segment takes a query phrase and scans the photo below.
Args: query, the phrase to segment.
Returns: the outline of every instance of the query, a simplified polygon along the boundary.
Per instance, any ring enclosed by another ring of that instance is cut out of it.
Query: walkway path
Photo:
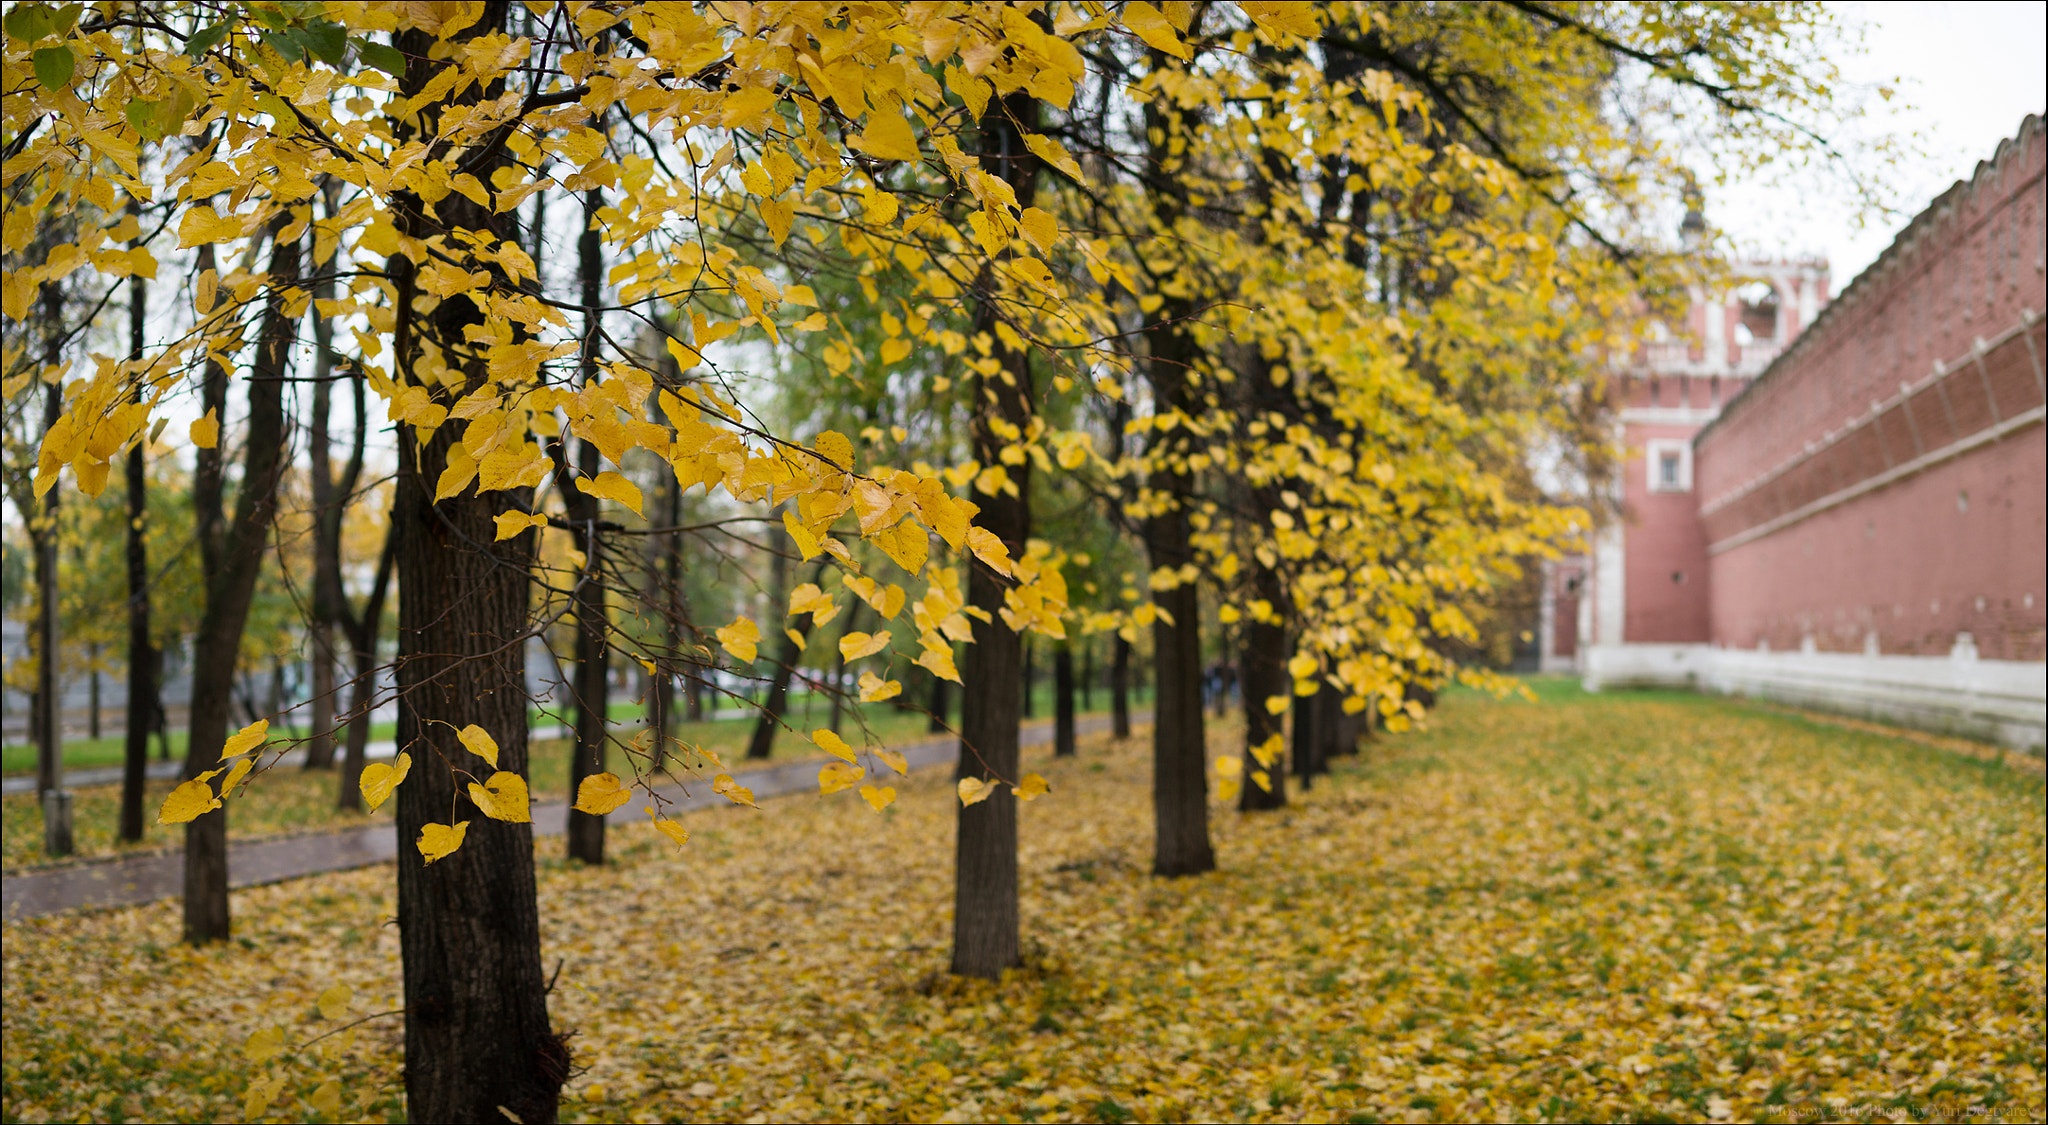
[[[0,877],[0,918],[10,921],[81,908],[103,908],[137,905],[178,896],[182,889],[182,851],[170,850]],[[395,859],[398,843],[393,825],[381,824],[340,832],[230,843],[229,866],[232,888],[255,886],[326,872],[352,869]],[[761,798],[816,791],[819,760],[801,760],[734,773],[735,780]],[[957,760],[957,741],[949,736],[901,748],[912,770],[952,764]],[[536,835],[559,835],[565,830],[567,802],[533,805],[533,827]],[[662,791],[682,811],[730,804],[701,784],[686,794],[677,788]],[[1027,747],[1052,741],[1051,723],[1041,722],[1021,729],[1020,742]],[[1085,735],[1109,728],[1107,716],[1091,716],[1077,721],[1077,734]],[[635,801],[609,815],[612,823],[630,823],[645,816]],[[1151,721],[1149,711],[1132,714],[1133,724]]]

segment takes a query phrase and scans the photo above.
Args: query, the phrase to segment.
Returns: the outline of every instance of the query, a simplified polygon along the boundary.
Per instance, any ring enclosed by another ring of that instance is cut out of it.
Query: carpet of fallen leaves
[[[882,816],[845,794],[694,814],[682,854],[641,827],[616,834],[616,862],[601,870],[567,869],[544,844],[541,883],[547,968],[562,964],[550,1007],[584,1068],[565,1093],[564,1120],[1802,1120],[1940,1115],[2038,1121],[2043,1103],[2045,898],[2048,892],[2041,774],[1908,741],[1706,700],[1619,696],[1508,704],[1452,695],[1424,733],[1380,739],[1288,810],[1254,816],[1214,810],[1220,872],[1170,883],[1150,877],[1149,767],[1143,745],[1086,741],[1078,761],[1030,760],[1054,785],[1022,815],[1026,967],[998,984],[947,979],[953,797],[942,773],[921,773]],[[176,904],[5,926],[3,1117],[11,1120],[235,1120],[253,1078],[281,1079],[274,1118],[390,1120],[401,1114],[397,1021],[387,1016],[262,1063],[247,1059],[250,1034],[277,1026],[292,1046],[397,1005],[397,944],[388,866],[237,893],[237,942],[200,952],[178,946]]]

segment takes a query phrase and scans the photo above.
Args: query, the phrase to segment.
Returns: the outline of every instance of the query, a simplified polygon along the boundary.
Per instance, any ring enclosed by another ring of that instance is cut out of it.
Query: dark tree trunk
[[[1092,696],[1096,674],[1095,655],[1097,645],[1091,636],[1083,642],[1082,668],[1079,676],[1080,708],[1083,713],[1093,713]]]
[[[98,740],[102,736],[101,723],[102,698],[101,693],[101,673],[98,666],[100,653],[99,644],[93,643],[88,646],[89,680],[89,700],[88,737],[93,740]]]
[[[216,766],[229,730],[240,645],[276,508],[278,488],[286,467],[287,428],[282,400],[296,318],[289,314],[286,287],[299,278],[301,243],[297,240],[275,240],[269,272],[272,288],[258,339],[256,361],[248,383],[248,415],[244,465],[232,523],[222,523],[221,471],[226,425],[211,457],[201,456],[195,478],[195,503],[206,589],[205,607],[195,639],[187,755],[183,773],[188,780]],[[226,810],[223,806],[186,823],[184,858],[184,937],[191,945],[226,940],[230,935]],[[227,372],[209,363],[202,395],[204,407],[225,407]],[[210,268],[210,246],[201,253],[202,268]]]
[[[1131,643],[1120,634],[1114,635],[1110,686],[1112,714],[1112,733],[1114,739],[1120,741],[1129,739],[1131,735],[1130,710],[1131,660]]]
[[[1023,638],[1021,653],[1021,718],[1028,719],[1035,717],[1034,698],[1035,681],[1033,658],[1033,646],[1028,636]]]
[[[1073,662],[1070,647],[1063,641],[1056,649],[1054,658],[1055,712],[1054,753],[1056,757],[1073,756],[1076,752],[1076,733]]]
[[[609,627],[602,544],[597,531],[598,499],[578,486],[570,495],[570,519],[577,527],[586,563],[574,594],[576,628],[575,729],[568,785],[572,806],[583,779],[607,772],[609,687]],[[601,328],[599,305],[603,284],[601,236],[593,222],[602,205],[600,192],[592,188],[584,196],[584,228],[578,242],[579,271],[586,324],[583,367],[585,386],[594,385],[597,375],[596,348]],[[605,818],[572,808],[567,812],[567,855],[590,865],[604,862]],[[586,438],[580,442],[579,469],[583,482],[595,479],[602,470],[596,444]]]
[[[61,486],[54,483],[43,496],[41,528],[31,521],[38,600],[36,631],[37,677],[32,719],[37,749],[37,789],[43,803],[45,854],[52,857],[71,854],[73,844],[68,804],[63,796],[61,651],[59,641],[60,594],[58,580],[58,553]],[[43,294],[52,333],[44,356],[46,367],[57,363],[62,333],[56,326],[61,318],[62,292],[58,285],[45,284]],[[62,414],[62,386],[56,381],[45,386],[44,433],[53,428]]]
[[[949,698],[948,681],[936,675],[932,675],[928,712],[929,716],[927,727],[928,733],[942,733],[948,730]]]
[[[1288,658],[1285,621],[1276,618],[1263,621],[1247,620],[1241,652],[1243,704],[1246,728],[1246,779],[1239,807],[1247,811],[1284,807],[1287,803],[1286,784],[1287,755],[1283,738],[1270,764],[1262,766],[1252,754],[1253,747],[1263,747],[1283,734],[1285,711],[1275,715],[1267,706],[1268,698],[1288,696],[1291,687],[1285,665]],[[1282,605],[1280,578],[1271,568],[1256,564],[1252,582],[1258,598],[1268,601],[1278,613]],[[1249,776],[1255,771],[1264,772],[1269,783],[1267,787],[1258,786]]]
[[[1317,772],[1327,774],[1332,759],[1341,753],[1342,728],[1340,695],[1337,689],[1325,682],[1313,698],[1317,747]]]
[[[146,829],[144,811],[149,734],[160,708],[157,696],[161,656],[152,644],[146,535],[147,489],[145,440],[137,440],[126,457],[127,517],[125,550],[129,627],[128,688],[119,832],[121,840],[141,841]],[[146,281],[138,275],[130,278],[130,359],[139,359],[145,348]],[[131,216],[140,206],[131,203]]]
[[[1156,826],[1154,874],[1168,876],[1198,874],[1216,867],[1207,824],[1207,778],[1198,587],[1190,580],[1153,594],[1161,611],[1153,626],[1156,685],[1154,700],[1154,801]],[[1194,561],[1187,510],[1195,481],[1183,466],[1192,435],[1184,428],[1154,432],[1147,489],[1164,494],[1172,506],[1149,517],[1143,529],[1151,567],[1179,569]],[[1189,297],[1168,296],[1145,333],[1150,352],[1148,370],[1158,415],[1198,416],[1204,411],[1190,388],[1202,354],[1185,327],[1197,314]],[[1143,106],[1154,169],[1169,176],[1180,163],[1180,154],[1167,149],[1165,137],[1178,134],[1164,99],[1154,99]],[[1154,192],[1151,203],[1162,230],[1171,231],[1182,214],[1185,198],[1168,192]],[[1165,65],[1163,56],[1154,51],[1154,67]]]
[[[354,674],[345,749],[337,786],[337,807],[354,811],[361,807],[360,779],[366,764],[367,749],[376,702],[377,652],[381,634],[384,605],[395,563],[396,533],[395,523],[388,530],[371,590],[360,614],[350,624],[350,643]]]
[[[335,627],[342,620],[341,535],[343,509],[349,496],[337,490],[332,472],[329,417],[332,406],[332,321],[315,306],[311,318],[314,340],[312,404],[309,426],[310,491],[314,515],[314,570],[306,657],[311,665],[311,732],[303,765],[307,769],[328,769],[334,766],[337,701]],[[334,282],[324,277],[314,288],[314,300],[332,299]]]
[[[432,495],[460,426],[441,425],[424,442],[411,426],[400,427],[395,526],[400,597],[398,642],[399,744],[410,747],[417,765],[397,795],[398,901],[404,986],[406,1115],[413,1122],[554,1122],[571,1061],[565,1042],[550,1031],[541,958],[531,826],[481,816],[448,763],[485,768],[456,738],[456,731],[474,722],[498,741],[500,769],[524,775],[528,768],[525,639],[535,531],[495,542],[494,516],[512,506],[531,511],[531,489],[456,497],[434,504]],[[413,387],[424,383],[413,370],[422,348],[459,346],[481,312],[459,293],[417,313],[416,266],[401,253],[385,264],[395,283],[397,376]],[[466,42],[504,30],[508,7],[504,0],[489,0],[478,19],[442,46],[433,34],[408,29],[394,41],[409,61],[400,92],[413,97]],[[399,196],[401,232],[413,237],[466,229],[504,238],[508,219],[457,194],[423,214],[416,199]],[[461,849],[428,866],[414,843],[426,824],[448,819],[470,823]],[[481,360],[463,360],[464,386],[428,388],[445,404],[481,385],[489,374]],[[458,97],[472,102],[502,96],[503,83],[470,86]],[[484,184],[510,158],[501,151],[475,171]],[[420,120],[433,121],[446,102],[423,107]],[[414,125],[396,124],[401,142],[413,136]]]
[[[746,753],[748,759],[765,760],[771,757],[775,738],[787,709],[789,685],[802,651],[798,642],[784,633],[779,638],[772,677],[764,707],[756,722]],[[778,551],[772,561],[772,587],[779,591],[784,590],[787,578],[787,558]],[[804,615],[795,627],[799,636],[807,639],[812,630],[815,615]],[[811,580],[814,584],[824,576],[825,565],[821,561]]]
[[[951,970],[954,974],[993,979],[1020,963],[1017,855],[1017,808],[1013,790],[1001,784],[986,799],[957,809],[955,913]],[[1011,782],[1019,779],[1020,637],[1003,622],[1005,580],[977,562],[969,562],[968,603],[983,610],[991,620],[976,620],[962,669],[962,744],[958,778]],[[1000,365],[994,373],[973,375],[974,414],[969,427],[974,456],[984,464],[998,464],[1006,442],[996,426],[1025,428],[1031,412],[1031,375],[1028,354],[999,342],[991,356]],[[1041,104],[1027,92],[1015,91],[990,104],[980,123],[981,164],[1010,185],[1021,208],[1031,206],[1038,177],[1038,162],[1023,145],[1023,131],[1036,128]],[[1030,532],[1028,460],[1011,471],[1016,495],[1004,491],[976,498],[982,506],[974,521],[1004,542],[1012,558],[1022,558]],[[975,306],[975,329],[993,335],[999,314],[994,298],[985,295]],[[992,271],[985,271],[980,284],[992,288]]]

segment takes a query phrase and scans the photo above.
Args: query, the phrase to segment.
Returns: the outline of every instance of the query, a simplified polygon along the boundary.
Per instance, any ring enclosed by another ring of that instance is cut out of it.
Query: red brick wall
[[[1959,632],[1971,632],[1984,657],[2043,660],[2046,482],[2043,424],[2048,336],[2040,317],[2048,301],[2043,131],[2032,116],[1995,159],[1937,199],[1695,443],[1695,483],[1713,574],[1712,640],[1737,647],[1796,647],[1809,635],[1825,651],[1859,651],[1872,631],[1886,653],[1946,652]]]
[[[1627,643],[1698,643],[1710,640],[1709,603],[1711,583],[1705,537],[1697,513],[1697,492],[1652,492],[1649,487],[1648,442],[1657,439],[1690,440],[1698,427],[1689,425],[1633,423],[1624,432],[1630,456],[1624,474],[1624,565],[1625,615],[1622,640]]]

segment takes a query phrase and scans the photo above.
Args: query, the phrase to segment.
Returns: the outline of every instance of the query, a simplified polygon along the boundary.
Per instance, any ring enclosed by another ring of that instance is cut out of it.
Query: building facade
[[[1830,303],[1821,263],[1750,264],[1740,301],[1695,301],[1695,341],[1653,345],[1647,360],[1623,376],[1624,519],[1602,532],[1590,559],[1554,567],[1543,648],[1551,667],[1575,666],[1591,689],[1623,684],[1694,684],[2040,747],[2048,715],[2048,445],[2044,430],[2048,242],[2044,242],[2044,139],[2040,118],[2032,117],[1967,181],[1956,184],[1913,220],[1881,257]],[[1577,629],[1558,628],[1567,595],[1576,599]]]

